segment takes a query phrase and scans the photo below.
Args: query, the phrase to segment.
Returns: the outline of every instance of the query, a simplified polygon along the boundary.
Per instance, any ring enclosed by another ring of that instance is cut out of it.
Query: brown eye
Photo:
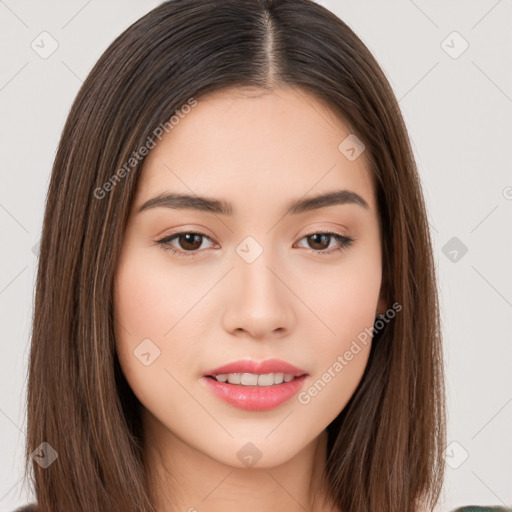
[[[309,252],[317,253],[321,255],[327,255],[337,251],[340,251],[349,246],[353,242],[352,238],[341,235],[337,233],[329,232],[317,232],[306,236],[301,240],[306,240],[308,247],[311,251]],[[333,247],[329,248],[333,240],[336,242]]]
[[[178,256],[194,257],[198,255],[205,239],[211,241],[210,237],[203,233],[195,232],[179,232],[165,238],[156,242],[163,250],[169,251]],[[320,232],[318,233],[313,233],[302,238],[301,240],[307,240],[308,248],[311,252],[322,255],[328,255],[348,247],[353,241],[353,239],[333,232]],[[333,247],[329,248],[333,240],[336,242]],[[177,245],[173,242],[177,241]]]
[[[195,233],[186,233],[182,234],[178,234],[177,238],[180,248],[186,250],[191,251],[199,249],[202,244],[202,235]]]
[[[199,250],[203,244],[204,239],[211,240],[207,235],[197,232],[179,232],[156,242],[163,250],[171,252],[179,256],[195,257],[200,252]],[[177,244],[173,243],[177,240]]]
[[[327,249],[330,243],[331,235],[326,234],[322,234],[316,233],[308,236],[309,244],[311,248],[321,250]]]

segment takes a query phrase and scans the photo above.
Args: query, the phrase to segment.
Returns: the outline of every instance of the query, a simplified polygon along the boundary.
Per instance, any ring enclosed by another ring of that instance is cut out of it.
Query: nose
[[[277,270],[275,259],[271,261],[269,251],[263,251],[259,258],[252,263],[248,263],[241,259],[235,264],[235,269],[231,272],[229,292],[224,311],[223,326],[226,331],[239,337],[251,337],[259,340],[280,338],[289,334],[292,329],[296,318],[294,310],[294,296],[288,286],[290,277],[288,273]]]

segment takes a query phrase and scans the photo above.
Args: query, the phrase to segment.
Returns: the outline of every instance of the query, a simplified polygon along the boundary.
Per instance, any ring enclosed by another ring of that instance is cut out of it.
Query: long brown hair
[[[30,473],[41,512],[151,511],[140,418],[140,405],[122,374],[114,347],[113,280],[124,230],[143,159],[129,160],[172,115],[193,98],[221,89],[246,86],[264,88],[291,87],[311,93],[328,104],[363,142],[376,189],[382,232],[383,264],[383,290],[388,304],[399,303],[403,310],[375,334],[368,364],[358,388],[340,415],[328,426],[328,455],[326,469],[332,501],[346,512],[409,512],[420,505],[433,507],[440,494],[444,469],[442,455],[445,442],[444,382],[436,280],[427,217],[419,179],[405,124],[389,83],[371,53],[348,26],[328,10],[309,0],[173,0],[163,3],[126,29],[102,55],[79,91],[64,128],[53,167],[44,216],[35,299],[28,380],[26,475]],[[56,461],[44,469],[30,454],[45,441],[59,454]]]

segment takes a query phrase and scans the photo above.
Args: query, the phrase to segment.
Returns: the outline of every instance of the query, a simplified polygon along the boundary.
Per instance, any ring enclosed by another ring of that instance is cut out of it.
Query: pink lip
[[[206,386],[211,392],[232,406],[251,411],[265,411],[277,407],[291,398],[300,390],[308,374],[303,370],[283,361],[275,359],[270,359],[259,362],[250,360],[242,360],[230,363],[216,368],[204,373],[201,379],[202,384]],[[249,373],[258,374],[281,373],[292,375],[297,377],[290,382],[284,382],[278,385],[266,386],[247,386],[218,382],[213,376],[230,373]]]
[[[276,359],[269,359],[260,362],[249,360],[241,360],[224,365],[211,370],[204,373],[203,376],[215,376],[220,374],[237,373],[270,374],[268,373],[284,373],[299,377],[307,373],[303,370],[283,361]]]
[[[303,375],[289,382],[271,386],[248,386],[225,383],[218,382],[215,378],[207,376],[201,377],[201,382],[215,395],[234,407],[251,411],[264,411],[272,409],[282,404],[294,396],[302,387],[307,375]]]

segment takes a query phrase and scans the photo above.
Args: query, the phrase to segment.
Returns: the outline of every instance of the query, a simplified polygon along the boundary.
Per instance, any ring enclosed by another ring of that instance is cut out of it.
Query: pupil
[[[330,235],[322,234],[315,234],[310,237],[314,239],[313,244],[321,244],[319,245],[325,244]],[[318,239],[321,239],[319,242]]]
[[[201,243],[200,244],[201,239],[201,235],[190,233],[181,236],[185,239],[185,245],[188,244],[192,244],[192,247],[185,247],[183,248],[193,249],[191,250],[196,249],[200,247]],[[194,238],[196,242],[194,245]]]

